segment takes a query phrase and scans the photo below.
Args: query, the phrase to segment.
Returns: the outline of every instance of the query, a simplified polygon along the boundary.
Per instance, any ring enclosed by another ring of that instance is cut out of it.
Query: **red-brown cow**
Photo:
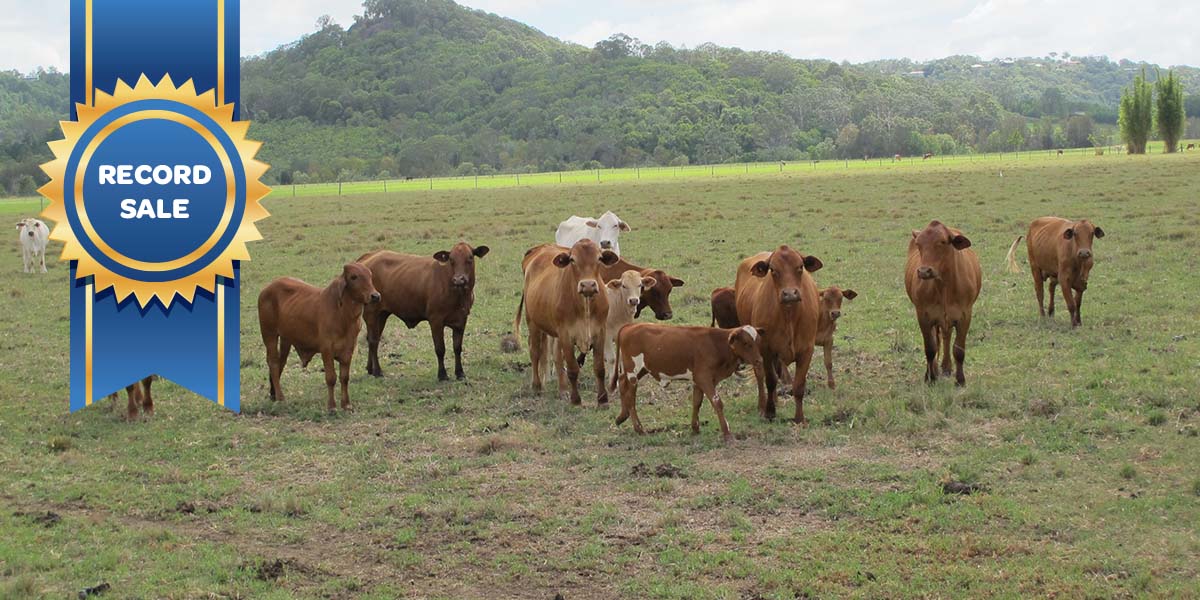
[[[735,287],[721,287],[713,290],[710,301],[712,317],[711,326],[723,328],[731,328],[739,326],[737,317]]]
[[[905,277],[906,291],[915,308],[923,339],[927,364],[925,380],[933,384],[938,376],[936,364],[940,342],[943,375],[950,376],[951,347],[957,367],[955,375],[957,385],[965,385],[963,366],[967,334],[971,323],[973,306],[981,290],[982,278],[978,257],[971,248],[971,241],[959,231],[934,220],[923,230],[914,230],[909,243]],[[957,334],[952,348],[951,343],[952,331]]]
[[[742,364],[751,364],[761,393],[763,373],[761,341],[763,332],[749,326],[727,329],[634,323],[623,327],[617,336],[618,362],[612,381],[620,386],[621,410],[616,420],[617,426],[630,418],[637,434],[645,434],[636,411],[636,399],[638,380],[648,374],[664,386],[671,380],[692,381],[692,414],[691,427],[694,434],[699,433],[699,409],[706,394],[719,421],[723,441],[728,441],[731,437],[717,388],[719,383],[730,376]]]
[[[639,318],[641,313],[644,309],[649,308],[658,320],[669,320],[673,318],[673,313],[669,298],[673,288],[682,287],[685,282],[680,279],[670,276],[662,269],[646,268],[635,265],[622,258],[612,265],[601,265],[601,276],[605,282],[620,279],[624,272],[630,270],[636,271],[644,277],[653,278],[656,282],[653,286],[643,289],[634,318]]]
[[[340,376],[342,409],[350,409],[348,390],[350,364],[360,329],[364,305],[380,302],[380,293],[373,287],[371,271],[361,264],[351,263],[344,266],[342,274],[323,289],[308,284],[298,279],[287,277],[275,279],[263,289],[257,301],[261,333],[267,352],[271,399],[280,401],[284,399],[280,383],[280,377],[292,347],[296,347],[302,366],[306,366],[315,354],[321,353],[328,394],[327,409],[335,410],[334,386]],[[340,372],[334,370],[334,360],[339,362]]]
[[[1061,283],[1063,296],[1071,317],[1072,326],[1081,325],[1080,309],[1083,294],[1088,288],[1088,278],[1094,263],[1092,246],[1095,238],[1104,238],[1104,231],[1087,220],[1071,221],[1056,217],[1043,217],[1032,221],[1026,236],[1028,256],[1041,316],[1054,315],[1055,287]],[[1015,273],[1020,271],[1015,258],[1016,247],[1023,237],[1019,235],[1010,248],[1007,259],[1009,270]],[[1048,278],[1050,282],[1049,288],[1050,302],[1048,312],[1044,304],[1044,284]]]
[[[157,379],[157,375],[151,375],[126,387],[127,398],[127,419],[132,420],[138,417],[140,407],[145,416],[153,416],[154,406],[151,390],[152,382]],[[115,402],[118,398],[118,392],[109,395],[109,400]]]
[[[836,388],[832,359],[833,338],[836,331],[837,323],[841,316],[841,311],[843,300],[852,300],[857,297],[857,293],[851,289],[842,289],[836,286],[819,290],[820,306],[819,319],[815,344],[822,347],[824,352],[824,364],[827,374],[827,384],[830,389]]]
[[[445,365],[445,349],[444,328],[449,327],[452,331],[456,379],[463,379],[465,375],[462,362],[464,330],[474,301],[475,259],[484,257],[490,251],[487,246],[472,247],[464,242],[459,242],[448,251],[440,251],[429,257],[404,254],[388,251],[371,252],[357,260],[372,271],[373,282],[382,296],[381,303],[368,305],[363,312],[369,350],[367,373],[381,378],[382,372],[377,349],[389,316],[396,316],[411,330],[424,320],[429,322],[438,364],[438,381],[449,380]]]
[[[807,423],[803,411],[803,399],[806,389],[806,380],[814,351],[819,307],[817,288],[811,274],[823,266],[817,257],[803,255],[784,244],[773,252],[764,252],[746,259],[738,267],[735,285],[735,301],[738,322],[765,330],[761,346],[764,364],[786,366],[794,362],[797,366],[791,392],[796,402],[794,421],[802,424]],[[759,413],[770,420],[775,417],[778,379],[775,368],[766,368],[766,393],[759,395]]]
[[[557,357],[551,357],[558,374],[560,394],[566,395],[569,379],[569,399],[574,404],[582,403],[578,389],[579,363],[572,352],[593,352],[593,368],[597,383],[597,404],[604,404],[608,399],[604,378],[604,338],[608,307],[606,295],[602,289],[601,265],[613,265],[619,260],[618,255],[608,250],[601,251],[595,242],[584,238],[568,250],[553,244],[539,245],[526,252],[522,265],[524,276],[523,292],[513,325],[514,334],[519,336],[521,312],[525,311],[528,328],[533,391],[542,391],[542,365],[548,336],[557,339]]]

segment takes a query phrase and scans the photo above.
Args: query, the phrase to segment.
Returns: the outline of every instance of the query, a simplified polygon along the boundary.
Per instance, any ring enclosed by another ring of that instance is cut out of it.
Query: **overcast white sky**
[[[1076,55],[1104,54],[1116,59],[1145,60],[1165,65],[1200,65],[1200,2],[1193,0],[1043,0],[845,0],[812,2],[800,0],[611,0],[585,3],[565,0],[466,0],[465,4],[524,22],[554,36],[589,46],[613,33],[623,32],[651,43],[662,41],[693,47],[705,42],[754,50],[781,51],[796,57],[857,61],[905,57],[921,60],[957,54],[972,54],[990,58],[1037,56],[1066,51]],[[0,0],[0,69],[32,70],[40,66],[68,69],[68,1]],[[245,55],[262,53],[312,30],[319,15],[328,14],[347,27],[361,8],[361,0],[242,0],[242,50]]]

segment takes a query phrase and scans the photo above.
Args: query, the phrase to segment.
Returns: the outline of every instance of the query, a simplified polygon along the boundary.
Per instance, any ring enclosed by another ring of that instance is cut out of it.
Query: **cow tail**
[[[523,292],[516,312],[513,324],[513,333],[514,339],[518,341],[519,345],[521,316],[522,314],[524,305],[525,297]]]
[[[617,388],[620,372],[621,374],[623,364],[620,340],[620,329],[615,339],[615,358],[616,358],[611,379],[608,388],[610,394],[614,392]]]
[[[1024,236],[1018,236],[1011,246],[1007,254],[1007,270],[1011,273],[1020,273],[1021,271],[1016,259],[1015,255],[1018,245]]]

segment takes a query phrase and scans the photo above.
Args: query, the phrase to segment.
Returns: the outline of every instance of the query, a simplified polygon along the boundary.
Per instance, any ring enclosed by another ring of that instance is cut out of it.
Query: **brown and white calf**
[[[266,347],[271,399],[281,401],[285,398],[280,385],[280,377],[292,347],[296,347],[302,366],[306,366],[314,355],[321,354],[328,393],[327,409],[335,410],[334,387],[340,377],[342,409],[350,409],[348,390],[350,364],[361,327],[363,306],[380,301],[380,294],[373,285],[371,270],[358,263],[344,265],[343,273],[322,289],[290,277],[278,278],[267,285],[257,298],[261,334]],[[339,363],[340,371],[334,372],[334,360]]]
[[[851,289],[842,289],[836,286],[832,286],[818,291],[818,295],[820,299],[820,311],[815,345],[823,347],[824,353],[824,363],[827,374],[827,384],[830,389],[836,389],[832,358],[834,332],[836,332],[837,324],[842,314],[842,308],[843,300],[852,300],[857,297],[857,293]]]
[[[389,316],[396,316],[411,330],[424,321],[428,320],[438,364],[438,381],[449,380],[445,365],[445,327],[451,328],[455,363],[455,375],[458,380],[465,377],[462,360],[464,331],[474,302],[475,259],[485,257],[490,249],[486,246],[472,247],[464,242],[459,242],[448,251],[439,251],[431,257],[404,254],[388,251],[377,251],[362,256],[357,261],[372,271],[374,285],[382,296],[381,303],[367,305],[363,312],[369,349],[367,373],[379,377],[383,375],[377,351]]]
[[[604,285],[609,307],[605,330],[605,374],[615,373],[617,352],[616,345],[617,334],[622,327],[633,322],[644,290],[656,286],[655,278],[643,276],[638,270],[627,270],[619,278],[610,280]],[[610,385],[609,392],[614,391]]]
[[[1041,316],[1054,316],[1055,287],[1061,283],[1063,296],[1070,314],[1072,327],[1081,325],[1080,309],[1084,292],[1088,289],[1088,279],[1094,263],[1093,246],[1094,239],[1105,237],[1105,231],[1086,220],[1072,221],[1056,217],[1043,217],[1032,221],[1026,236],[1029,262]],[[1021,239],[1019,235],[1010,248],[1007,259],[1010,272],[1020,272],[1015,257],[1016,248]],[[1046,279],[1050,280],[1049,291],[1050,300],[1048,312],[1044,303],[1044,287]]]
[[[552,358],[558,376],[560,393],[574,404],[581,404],[578,388],[580,365],[573,353],[593,352],[593,368],[596,378],[598,404],[606,403],[608,398],[604,374],[604,347],[606,326],[609,310],[607,295],[602,290],[601,265],[613,265],[619,258],[613,251],[603,250],[591,239],[581,239],[568,249],[552,244],[539,245],[527,251],[522,262],[524,281],[522,297],[513,324],[514,335],[519,335],[522,309],[524,310],[529,331],[529,346],[533,391],[542,391],[542,369],[549,338],[555,338],[557,350]]]
[[[646,323],[633,323],[622,328],[617,337],[618,364],[612,380],[620,387],[621,410],[616,420],[617,426],[630,418],[637,434],[645,433],[636,411],[637,381],[648,375],[664,386],[672,380],[683,380],[692,382],[692,413],[691,426],[693,433],[699,433],[698,415],[704,396],[708,397],[719,422],[723,440],[731,438],[717,386],[742,364],[751,364],[761,393],[763,383],[762,331],[748,326],[730,329],[688,326],[670,326]]]
[[[935,219],[922,230],[914,230],[909,242],[905,276],[906,291],[915,309],[923,340],[926,359],[925,382],[934,383],[938,376],[936,363],[939,347],[942,353],[942,373],[948,377],[951,373],[951,352],[957,366],[955,374],[957,386],[965,385],[964,364],[967,336],[972,318],[974,304],[980,294],[982,277],[979,260],[971,245],[971,241],[958,230],[950,228]],[[952,334],[957,334],[952,345],[951,340]]]

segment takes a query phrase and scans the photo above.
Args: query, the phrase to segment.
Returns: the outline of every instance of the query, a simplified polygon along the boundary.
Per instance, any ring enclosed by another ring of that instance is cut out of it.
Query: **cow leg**
[[[704,395],[698,383],[693,382],[692,391],[692,401],[691,424],[691,428],[693,435],[698,434],[700,430],[699,421],[699,411],[703,401]]]
[[[537,394],[541,393],[543,389],[542,378],[542,369],[543,355],[545,351],[544,343],[545,337],[540,330],[531,325],[529,328],[528,344],[531,364],[531,386],[534,393]]]
[[[1047,317],[1044,302],[1044,292],[1045,276],[1041,270],[1034,268],[1032,272],[1036,297],[1039,305],[1039,315],[1042,317]]]
[[[1055,312],[1055,305],[1056,287],[1058,284],[1058,279],[1051,276],[1049,286],[1049,305],[1047,313],[1049,317],[1053,317]]]
[[[384,328],[391,313],[381,310],[364,310],[363,316],[366,325],[368,346],[368,359],[366,370],[368,374],[377,377],[382,377],[383,375],[379,359],[378,350]]]
[[[830,343],[823,346],[824,358],[824,363],[827,374],[827,384],[830,390],[836,389],[836,385],[834,376],[832,354],[833,346],[831,341]]]
[[[807,424],[803,409],[803,401],[806,390],[807,377],[811,364],[815,348],[809,347],[800,353],[796,365],[795,377],[792,388],[792,393],[795,400],[796,406],[794,422],[798,424]]]
[[[776,413],[776,398],[778,382],[778,375],[775,363],[777,359],[774,355],[770,355],[764,354],[764,372],[766,380],[766,393],[762,394],[762,390],[760,387],[759,402],[759,412],[761,416],[768,420],[774,420]]]
[[[938,350],[938,343],[937,336],[932,323],[923,320],[920,325],[924,346],[925,356],[927,364],[924,380],[931,384],[936,382],[938,375],[937,373],[936,362]]]
[[[632,419],[632,425],[636,433],[640,435],[645,434],[636,411],[636,398],[638,382],[638,374],[627,373],[624,377],[619,378],[618,386],[621,394],[621,410],[615,421],[616,425],[620,425],[628,419]]]
[[[1075,325],[1078,326],[1082,325],[1081,316],[1081,310],[1083,291],[1075,291]]]
[[[350,377],[350,367],[351,359],[347,358],[345,361],[339,360],[339,378],[341,389],[341,408],[344,410],[351,410],[350,400],[348,392],[348,384]]]
[[[955,377],[957,386],[965,386],[964,366],[965,356],[965,346],[971,320],[971,315],[966,315],[955,325],[956,335],[953,351],[956,367]]]
[[[1072,327],[1077,326],[1077,307],[1075,299],[1075,293],[1070,284],[1064,281],[1061,286],[1062,290],[1062,294],[1069,313]]]
[[[597,400],[597,405],[605,405],[608,401],[608,390],[606,384],[606,344],[603,334],[598,339],[594,340],[592,349],[593,359],[593,372],[596,378]]]
[[[430,327],[433,340],[435,353],[438,364],[438,373],[437,377],[438,381],[448,381],[449,379],[444,363],[445,351],[444,329],[445,325],[441,322],[430,321]]]
[[[337,381],[338,374],[334,371],[334,359],[331,351],[327,350],[321,352],[321,356],[323,363],[325,381],[327,388],[327,410],[332,413],[335,409],[335,385]]]
[[[127,397],[127,420],[135,420],[138,416],[140,400],[140,396],[139,385],[136,383],[126,387]]]
[[[45,251],[43,250],[39,255],[40,264],[42,273],[48,273],[45,263]]]
[[[151,385],[154,377],[146,377],[141,382],[143,396],[142,403],[143,412],[148,416],[152,416],[154,412],[154,405],[151,390]]]
[[[465,329],[465,325],[461,327],[451,327],[453,342],[453,348],[455,356],[455,375],[456,379],[461,380],[465,378],[465,373],[462,360],[463,348],[463,340]]]
[[[578,381],[581,368],[573,353],[573,346],[569,341],[559,338],[557,345],[559,349],[558,356],[558,370],[565,371],[567,382],[569,386],[569,400],[572,405],[581,405],[581,398],[578,388]],[[561,385],[560,385],[560,396],[564,391]]]
[[[24,273],[31,273],[31,260],[30,253],[28,248],[23,248],[23,261]]]
[[[942,358],[941,365],[941,375],[948,377],[953,373],[951,360],[952,350],[951,343],[954,323],[946,323],[940,330],[942,338],[940,348]]]
[[[263,341],[266,348],[266,357],[268,369],[269,395],[271,400],[281,399],[282,395],[279,389],[280,349],[280,337],[264,332],[262,335]]]
[[[713,409],[717,417],[721,431],[723,442],[729,442],[732,438],[724,413],[723,406],[723,402],[718,391],[716,382],[705,381],[702,385],[701,391],[708,396]]]

